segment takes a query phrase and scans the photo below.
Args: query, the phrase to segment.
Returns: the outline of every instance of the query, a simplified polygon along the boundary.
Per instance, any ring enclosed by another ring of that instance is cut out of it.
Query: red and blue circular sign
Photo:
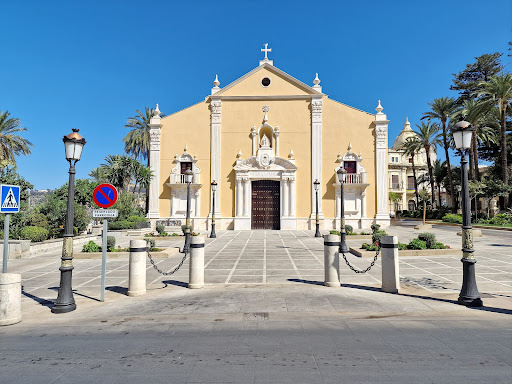
[[[93,200],[99,207],[103,208],[107,208],[113,206],[117,200],[118,194],[117,189],[113,185],[109,184],[101,184],[95,188],[93,192]]]

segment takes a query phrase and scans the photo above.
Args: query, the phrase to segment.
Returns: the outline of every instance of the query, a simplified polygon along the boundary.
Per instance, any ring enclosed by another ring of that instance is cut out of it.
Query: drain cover
[[[244,313],[243,316],[243,321],[264,321],[268,320],[269,316],[268,312],[257,312],[253,313]]]

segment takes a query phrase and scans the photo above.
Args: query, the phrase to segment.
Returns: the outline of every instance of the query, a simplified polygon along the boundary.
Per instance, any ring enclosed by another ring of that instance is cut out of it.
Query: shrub
[[[447,214],[442,217],[442,221],[445,222],[451,223],[462,224],[462,215],[454,214]]]
[[[345,225],[345,228],[346,234],[352,234],[353,232],[353,227],[350,225]]]
[[[430,249],[444,249],[448,248],[447,246],[440,242],[436,242]]]
[[[151,249],[155,247],[155,240],[153,239],[145,239],[147,244],[148,248]]]
[[[181,229],[183,233],[183,235],[185,235],[186,227],[186,225],[181,225]]]
[[[372,243],[377,243],[380,248],[380,245],[382,237],[387,236],[389,235],[384,231],[382,230],[377,230],[373,233],[372,238]]]
[[[407,249],[407,244],[399,242],[398,243],[398,248],[399,250],[403,250]]]
[[[418,239],[424,241],[426,244],[427,249],[435,249],[433,248],[437,241],[435,235],[431,233],[421,233],[418,235]]]
[[[380,225],[378,224],[372,224],[371,227],[373,233],[377,232],[380,228]]]
[[[364,235],[368,235],[371,234],[363,231],[359,234]]]
[[[157,224],[159,225],[156,225],[156,231],[161,235],[165,230],[165,226],[161,224]]]
[[[100,252],[100,246],[98,245],[93,241],[90,241],[82,247],[82,252],[90,253],[91,252]]]
[[[110,252],[114,249],[115,249],[116,242],[116,238],[113,236],[107,236],[107,251]]]
[[[340,232],[336,230],[331,230],[329,233],[331,234],[340,236]]]
[[[135,215],[132,215],[128,217],[127,220],[128,221],[136,223],[137,222],[145,222],[148,220],[144,217]]]
[[[426,242],[421,240],[417,238],[416,238],[412,240],[411,241],[407,246],[407,250],[408,249],[418,250],[427,249]]]
[[[373,244],[363,243],[361,246],[362,249],[369,251],[376,251],[381,248],[376,244],[374,242]]]
[[[120,220],[122,221],[110,222],[108,224],[108,229],[113,230],[132,229],[136,228],[135,227],[135,223],[127,221],[128,220]]]
[[[20,237],[23,239],[29,240],[32,242],[39,242],[43,241],[47,239],[49,235],[49,231],[47,229],[39,227],[33,226],[29,226],[22,228],[20,231]]]

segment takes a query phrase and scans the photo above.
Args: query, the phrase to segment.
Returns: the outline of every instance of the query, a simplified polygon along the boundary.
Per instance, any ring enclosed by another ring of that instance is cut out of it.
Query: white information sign
[[[116,209],[94,209],[93,212],[93,218],[114,218],[118,216],[118,210]]]

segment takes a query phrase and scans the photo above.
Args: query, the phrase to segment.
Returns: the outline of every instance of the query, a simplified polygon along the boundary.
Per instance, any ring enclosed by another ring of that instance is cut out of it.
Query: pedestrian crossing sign
[[[10,185],[3,185],[3,183],[0,187],[1,196],[0,201],[0,213],[18,213],[20,209],[20,186]]]

